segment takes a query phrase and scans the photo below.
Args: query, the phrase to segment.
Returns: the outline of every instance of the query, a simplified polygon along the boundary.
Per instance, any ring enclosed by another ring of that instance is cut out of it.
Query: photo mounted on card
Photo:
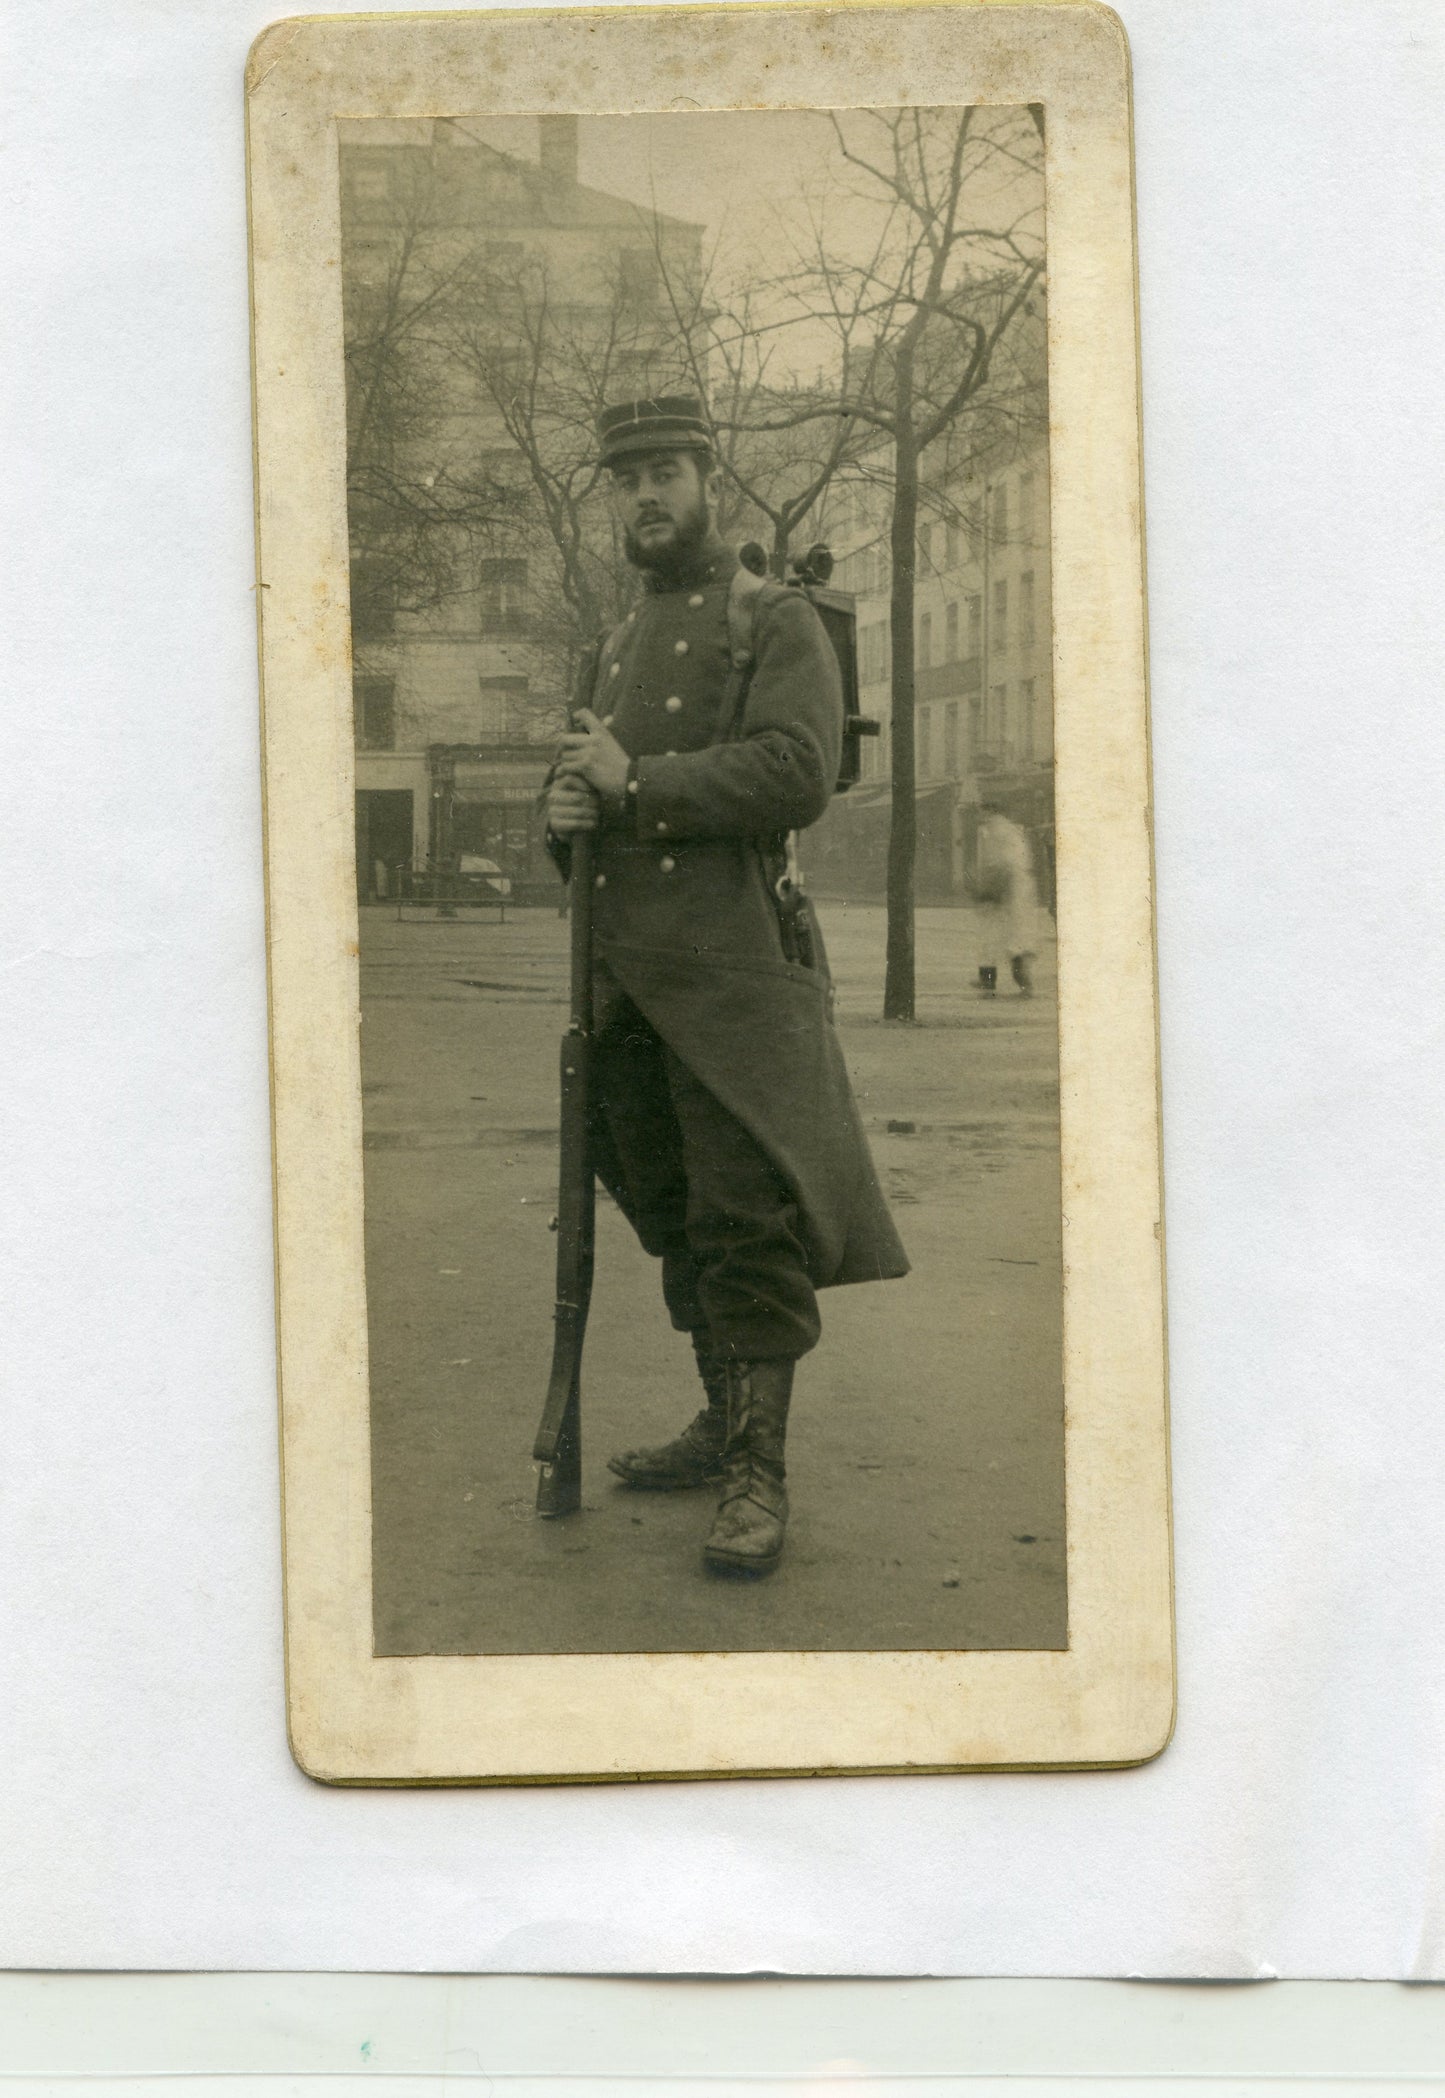
[[[1172,1727],[1173,1674],[1133,205],[1127,43],[1109,9],[1062,5],[614,10],[299,18],[272,26],[250,55],[248,109],[290,1736],[303,1770],[336,1783],[492,1782],[1122,1764],[1157,1754]]]

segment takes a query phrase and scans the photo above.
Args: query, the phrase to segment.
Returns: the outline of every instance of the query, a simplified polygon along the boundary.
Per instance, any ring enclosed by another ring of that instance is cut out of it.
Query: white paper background
[[[1136,79],[1167,1151],[1181,1727],[1164,1759],[1136,1773],[422,1793],[322,1790],[295,1772],[283,1743],[240,77],[265,9],[244,0],[9,0],[5,92],[7,271],[6,817],[0,828],[7,1130],[0,1196],[5,1327],[0,1963],[18,1965],[1445,1976],[1441,1759],[1445,1408],[1442,1403],[1441,528],[1445,24],[1433,0],[1128,0]]]

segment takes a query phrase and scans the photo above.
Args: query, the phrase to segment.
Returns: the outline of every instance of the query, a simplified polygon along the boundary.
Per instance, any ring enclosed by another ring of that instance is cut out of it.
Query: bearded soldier
[[[822,816],[837,780],[844,716],[837,661],[819,617],[802,592],[759,582],[715,536],[712,514],[717,482],[699,402],[667,397],[608,408],[597,428],[629,559],[642,572],[646,594],[602,649],[592,703],[563,742],[547,797],[549,833],[565,872],[571,836],[595,831],[593,1164],[649,1252],[661,1258],[663,1295],[674,1326],[692,1335],[705,1405],[672,1443],[615,1456],[609,1468],[630,1487],[662,1491],[720,1483],[722,1496],[703,1556],[713,1570],[768,1573],[779,1561],[787,1517],[784,1447],[795,1362],[819,1341],[818,1289],[903,1275],[908,1266],[874,1173],[831,1018],[831,991],[820,951],[787,880],[786,837]]]

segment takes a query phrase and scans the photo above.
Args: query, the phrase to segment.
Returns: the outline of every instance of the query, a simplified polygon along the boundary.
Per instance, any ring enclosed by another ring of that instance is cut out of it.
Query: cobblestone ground
[[[823,1343],[800,1367],[788,1455],[794,1515],[782,1568],[759,1584],[709,1577],[699,1558],[712,1506],[708,1494],[638,1495],[615,1485],[604,1465],[613,1450],[674,1433],[697,1404],[688,1344],[666,1324],[655,1271],[609,1200],[599,1199],[597,1272],[584,1375],[584,1510],[560,1523],[536,1520],[530,1450],[551,1352],[557,1043],[565,1023],[566,922],[547,909],[445,920],[378,907],[362,912],[363,1061],[373,1441],[376,1645],[384,1653],[741,1649],[1006,1648],[1065,1644],[1057,1043],[1052,946],[1041,957],[1037,997],[983,999],[975,983],[983,926],[970,910],[923,907],[918,915],[919,1021],[910,1027],[882,1023],[883,910],[824,901],[821,913],[839,995],[839,1025],[870,1140],[914,1267],[905,1281],[825,1293]]]

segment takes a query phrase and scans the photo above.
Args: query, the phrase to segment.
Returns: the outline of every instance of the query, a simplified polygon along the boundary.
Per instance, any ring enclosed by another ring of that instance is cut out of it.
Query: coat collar
[[[727,585],[739,565],[737,553],[714,534],[702,546],[694,560],[684,569],[670,572],[665,577],[648,573],[645,578],[646,591],[651,596],[664,596],[683,591],[692,591],[711,585]]]

